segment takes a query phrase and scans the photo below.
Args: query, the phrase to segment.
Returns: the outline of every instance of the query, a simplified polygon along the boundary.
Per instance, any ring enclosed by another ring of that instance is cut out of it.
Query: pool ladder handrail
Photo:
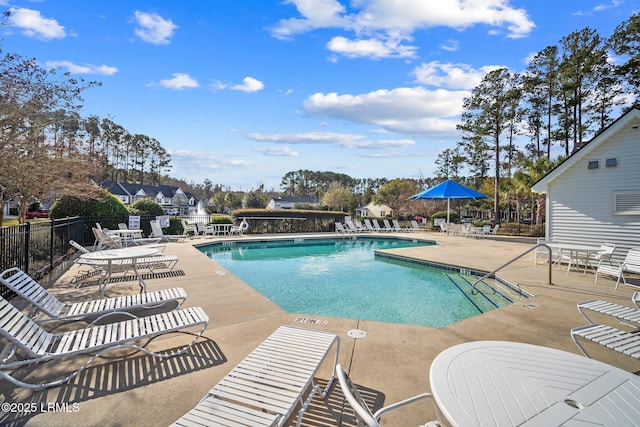
[[[552,250],[547,244],[543,243],[538,243],[533,247],[518,255],[512,259],[493,270],[474,282],[472,285],[471,294],[476,294],[476,284],[493,275],[498,271],[514,262],[530,252],[540,247],[545,247],[548,251],[549,258],[548,261],[548,284],[552,286]]]

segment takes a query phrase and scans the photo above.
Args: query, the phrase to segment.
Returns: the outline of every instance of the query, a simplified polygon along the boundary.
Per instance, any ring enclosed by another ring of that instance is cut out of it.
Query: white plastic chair
[[[386,413],[432,396],[430,393],[423,393],[381,408],[373,413],[360,394],[356,386],[351,380],[340,364],[336,364],[336,372],[342,392],[347,401],[354,411],[357,418],[361,420],[367,427],[380,427],[379,421],[382,416]],[[439,421],[430,421],[421,427],[440,427],[441,425]]]

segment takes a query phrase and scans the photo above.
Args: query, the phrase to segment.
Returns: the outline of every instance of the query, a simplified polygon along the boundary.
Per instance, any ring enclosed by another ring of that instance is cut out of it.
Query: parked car
[[[179,214],[179,210],[176,208],[169,208],[165,209],[165,214],[168,215],[177,215]]]
[[[473,222],[473,218],[462,218],[461,221],[462,224],[471,223]]]
[[[33,209],[35,210],[31,210],[27,211],[26,216],[27,219],[49,218],[50,214],[50,210],[48,209]]]

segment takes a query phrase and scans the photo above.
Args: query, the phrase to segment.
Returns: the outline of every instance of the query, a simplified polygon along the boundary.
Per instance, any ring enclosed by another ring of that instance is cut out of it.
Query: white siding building
[[[533,191],[546,194],[546,225],[545,233],[548,239],[571,243],[598,244],[609,242],[616,244],[614,259],[622,260],[631,247],[640,247],[640,110],[632,109],[532,186]]]

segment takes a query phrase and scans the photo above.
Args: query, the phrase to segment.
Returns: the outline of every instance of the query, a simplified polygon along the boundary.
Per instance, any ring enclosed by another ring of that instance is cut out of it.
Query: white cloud
[[[475,69],[471,65],[465,64],[441,63],[438,61],[433,61],[428,63],[423,63],[416,67],[412,72],[417,83],[430,86],[470,90],[477,86],[485,75],[491,71],[501,68],[505,68],[504,66],[494,65],[488,65]]]
[[[303,105],[306,111],[312,116],[328,117],[353,122],[378,125],[389,131],[411,135],[418,135],[432,137],[457,137],[456,125],[462,110],[463,98],[470,96],[470,91],[457,91],[441,89],[429,90],[423,87],[404,87],[391,90],[380,90],[358,95],[340,95],[336,93],[316,93],[306,99]]]
[[[406,139],[398,140],[370,140],[366,136],[358,134],[337,133],[327,132],[307,132],[305,133],[273,134],[252,133],[247,135],[251,139],[262,142],[266,142],[296,144],[306,144],[315,145],[320,144],[340,146],[344,148],[359,149],[372,149],[377,150],[381,149],[405,147],[415,144],[415,141]]]
[[[344,27],[349,25],[349,21],[340,15],[345,12],[344,6],[335,0],[286,0],[285,4],[293,4],[297,9],[302,18],[292,18],[280,20],[271,30],[274,37],[282,39],[288,39],[297,34],[313,30],[317,28]]]
[[[154,44],[169,44],[171,38],[179,27],[170,20],[164,19],[160,15],[153,13],[148,13],[139,11],[135,11],[134,13],[137,26],[133,32],[144,41]]]
[[[402,45],[400,40],[389,40],[385,41],[372,38],[368,39],[350,40],[342,36],[334,37],[334,38],[327,43],[327,47],[330,51],[338,53],[350,58],[363,57],[369,57],[375,59],[394,57],[405,58],[410,58],[415,56],[416,48],[412,46]]]
[[[259,91],[264,88],[264,83],[254,78],[250,77],[245,77],[243,80],[243,84],[235,85],[228,87],[232,90],[242,91],[247,93],[251,93]]]
[[[173,73],[171,79],[164,79],[159,82],[164,87],[174,89],[195,88],[199,87],[198,81],[185,73]]]
[[[254,148],[254,151],[261,153],[267,156],[274,156],[295,157],[299,154],[297,151],[293,150],[289,147],[285,146],[277,146],[273,147],[258,147]]]
[[[354,32],[355,36],[354,40],[349,40],[343,36],[335,37],[326,45],[331,51],[350,57],[368,56],[373,58],[413,56],[417,47],[404,45],[403,41],[411,40],[411,34],[422,29],[444,26],[462,30],[477,25],[489,26],[489,34],[501,34],[506,31],[508,38],[520,38],[528,35],[535,27],[526,10],[512,7],[507,0],[441,0],[437,1],[413,0],[360,0],[351,2],[350,13],[338,0],[288,0],[285,2],[296,7],[300,17],[281,20],[270,29],[273,36],[282,39],[289,39],[298,34],[324,28],[335,28]],[[447,49],[457,49],[457,45],[449,42],[442,48]]]
[[[453,39],[449,39],[444,42],[446,43],[441,44],[440,47],[444,50],[452,52],[457,51],[459,48],[459,42]]]
[[[241,170],[247,169],[253,166],[251,163],[245,160],[234,159],[216,155],[210,153],[193,151],[168,149],[167,150],[171,157],[172,169],[172,173],[179,177],[184,176],[192,176],[195,170],[204,177],[213,176],[222,172],[229,171],[237,172]]]
[[[90,74],[111,75],[115,74],[119,70],[115,67],[112,67],[104,65],[98,66],[92,64],[78,65],[73,63],[69,61],[48,61],[44,64],[48,67],[53,68],[65,68],[72,74]]]
[[[48,18],[42,17],[39,11],[23,8],[10,8],[11,13],[7,22],[8,26],[20,28],[25,36],[48,40],[64,38],[66,36],[65,27],[60,25],[56,20]]]

